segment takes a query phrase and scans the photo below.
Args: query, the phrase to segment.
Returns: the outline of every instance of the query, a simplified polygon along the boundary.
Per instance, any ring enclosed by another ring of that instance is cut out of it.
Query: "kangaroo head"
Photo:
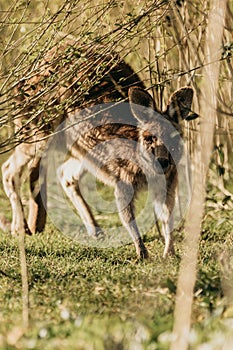
[[[145,163],[158,174],[168,173],[172,166],[174,166],[181,158],[183,150],[180,135],[180,122],[188,117],[192,103],[193,91],[191,88],[187,87],[182,88],[173,93],[170,98],[169,103],[165,112],[162,112],[157,109],[154,101],[148,92],[141,88],[137,87],[131,87],[129,90],[129,100],[132,113],[138,122],[139,132],[139,144],[138,144],[140,155],[144,163]]]

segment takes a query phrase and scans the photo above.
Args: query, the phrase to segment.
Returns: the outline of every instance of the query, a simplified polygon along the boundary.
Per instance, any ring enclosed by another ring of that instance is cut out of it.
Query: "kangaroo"
[[[72,67],[78,75],[67,82],[65,90],[60,81],[52,92],[53,106],[61,104],[72,96],[72,106],[68,106],[59,118],[54,118],[39,129],[40,133],[35,133],[36,124],[44,117],[45,112],[38,114],[34,121],[28,124],[29,130],[33,143],[23,143],[16,147],[14,152],[2,167],[4,189],[11,202],[12,212],[11,232],[15,234],[22,232],[33,232],[44,229],[46,211],[42,207],[40,195],[40,189],[35,191],[35,184],[38,179],[41,154],[44,151],[47,141],[40,137],[52,133],[58,124],[63,121],[69,125],[66,132],[67,148],[71,157],[57,169],[57,175],[66,194],[77,210],[87,230],[88,234],[94,237],[98,237],[100,229],[87,203],[83,197],[79,187],[79,180],[83,171],[89,171],[105,184],[115,188],[115,197],[120,219],[132,238],[135,246],[137,255],[141,258],[146,258],[148,254],[137,226],[134,211],[134,199],[138,191],[149,183],[153,196],[155,213],[160,215],[162,223],[162,231],[165,241],[164,257],[174,252],[172,235],[173,225],[173,212],[178,173],[176,165],[183,153],[177,136],[181,135],[180,122],[188,116],[191,106],[193,95],[193,90],[185,86],[171,95],[166,111],[162,112],[158,110],[153,99],[131,67],[116,55],[96,55],[91,49],[91,55],[87,53],[84,65],[76,62],[77,54],[72,59]],[[33,85],[33,95],[40,94],[42,83],[58,65],[58,57],[63,47],[57,47],[49,52],[40,66],[36,75],[18,87],[20,103],[24,103]],[[24,167],[28,168],[32,194],[30,201],[28,221],[26,220],[20,194],[21,177]],[[104,62],[104,68],[99,78],[95,80],[96,70],[96,65],[98,61]],[[129,104],[120,103],[112,104],[106,109],[102,110],[102,104],[123,100],[128,96]],[[160,179],[165,179],[166,194],[164,199],[160,197]],[[79,88],[80,82],[88,87],[88,93],[83,96]],[[26,104],[24,119],[28,117],[31,106]],[[74,43],[69,41],[65,46],[67,52],[67,47],[74,49]],[[48,93],[43,95],[43,99],[51,98],[51,92],[48,88]],[[71,62],[65,64],[66,70]],[[46,180],[42,186],[46,187]],[[61,73],[63,74],[64,64]]]

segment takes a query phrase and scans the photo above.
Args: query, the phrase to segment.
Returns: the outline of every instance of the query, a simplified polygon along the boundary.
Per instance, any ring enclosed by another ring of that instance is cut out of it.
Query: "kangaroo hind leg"
[[[28,227],[24,212],[23,206],[21,198],[20,191],[22,179],[22,175],[24,170],[31,159],[31,157],[23,152],[20,148],[16,148],[14,152],[2,166],[2,174],[3,186],[6,194],[10,201],[12,210],[12,214],[11,233],[14,235],[24,233],[31,233]]]
[[[28,216],[28,227],[32,233],[39,232],[43,231],[46,221],[46,207],[47,195],[46,182],[47,176],[46,169],[40,166],[41,159],[39,158],[36,163],[34,162],[33,166],[29,169],[30,173],[29,177],[30,185],[29,213]]]
[[[81,163],[78,159],[70,158],[58,168],[57,173],[58,178],[61,184],[64,191],[77,211],[83,222],[89,235],[96,238],[100,235],[101,231],[87,203],[83,197],[80,190],[79,185],[79,179],[83,171],[82,168]]]

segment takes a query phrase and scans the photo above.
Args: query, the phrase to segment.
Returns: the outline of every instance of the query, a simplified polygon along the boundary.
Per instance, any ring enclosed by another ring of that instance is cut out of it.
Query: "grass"
[[[29,274],[30,296],[30,327],[26,335],[21,336],[21,282],[17,240],[3,234],[0,237],[1,265],[0,303],[1,307],[0,316],[0,349],[163,349],[167,349],[172,326],[177,277],[183,239],[177,237],[177,256],[171,257],[164,261],[162,257],[163,246],[153,229],[145,238],[150,254],[150,260],[137,262],[133,245],[131,244],[115,249],[102,249],[85,247],[59,232],[49,223],[44,233],[26,238],[26,249]],[[218,334],[227,334],[229,326],[225,325],[233,316],[225,318],[226,304],[223,298],[220,269],[218,257],[223,250],[224,240],[232,244],[230,232],[233,223],[229,221],[215,228],[215,221],[208,219],[203,227],[203,236],[200,246],[199,267],[193,311],[193,343],[208,342],[218,329]]]
[[[0,348],[5,350],[22,349],[77,349],[90,350],[101,349],[164,350],[168,349],[172,330],[177,277],[182,250],[183,235],[182,231],[177,231],[175,236],[176,248],[176,256],[163,260],[162,256],[164,246],[155,228],[143,237],[151,257],[146,261],[137,261],[134,246],[130,244],[115,248],[98,248],[83,245],[58,231],[52,224],[48,223],[43,233],[30,237],[26,237],[26,251],[29,277],[30,299],[30,326],[26,334],[23,333],[21,319],[22,306],[20,265],[17,239],[5,233],[0,233]],[[190,349],[222,349],[224,344],[228,350],[232,348],[233,314],[232,300],[233,288],[233,262],[231,257],[233,249],[233,222],[231,212],[213,211],[209,209],[203,223],[192,317],[192,328],[190,336]],[[9,216],[9,201],[0,189],[1,212]],[[228,261],[224,271],[220,262],[224,259]]]

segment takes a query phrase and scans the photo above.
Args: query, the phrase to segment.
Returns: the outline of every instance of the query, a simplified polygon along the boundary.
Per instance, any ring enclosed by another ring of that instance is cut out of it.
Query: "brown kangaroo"
[[[177,182],[177,167],[182,151],[178,136],[180,135],[180,121],[188,116],[191,107],[193,92],[191,88],[185,87],[175,92],[171,97],[165,113],[158,111],[152,98],[145,90],[143,84],[128,64],[123,61],[116,55],[97,54],[95,50],[76,49],[76,42],[67,38],[46,54],[42,62],[35,68],[36,74],[20,83],[17,88],[17,99],[23,109],[23,116],[17,119],[16,128],[21,128],[27,121],[26,136],[30,138],[31,143],[24,142],[17,146],[12,154],[2,167],[4,189],[11,202],[12,212],[11,234],[40,231],[44,228],[46,213],[40,196],[41,188],[37,187],[40,160],[47,143],[45,136],[50,135],[62,121],[69,125],[66,132],[67,149],[70,153],[70,158],[58,168],[57,174],[64,190],[81,217],[89,234],[94,237],[98,236],[100,230],[89,207],[82,195],[78,183],[82,172],[88,170],[104,183],[115,187],[115,196],[120,219],[132,238],[139,257],[144,258],[148,256],[147,250],[140,235],[135,219],[133,201],[138,190],[150,183],[150,189],[153,193],[155,213],[159,213],[162,224],[162,230],[165,241],[164,257],[173,252],[172,232],[173,228],[173,212]],[[31,196],[29,204],[29,217],[26,221],[20,193],[21,179],[24,168],[29,170]],[[51,106],[49,123],[46,109],[34,116],[34,105],[40,98]],[[163,200],[160,194],[160,178],[166,183],[166,194]],[[51,86],[51,75],[60,68],[58,82]],[[57,117],[56,106],[64,105],[63,112]],[[109,105],[109,102],[125,100],[128,95],[129,105],[122,102]],[[77,54],[83,57],[85,52],[84,63],[79,60]],[[76,72],[71,75],[65,74],[67,70]],[[46,174],[42,186],[46,188]],[[83,94],[80,86],[87,88]],[[100,65],[104,67],[100,73],[98,69]],[[107,109],[101,107],[107,103]],[[72,58],[67,61],[67,55]],[[70,104],[65,103],[72,100]]]

